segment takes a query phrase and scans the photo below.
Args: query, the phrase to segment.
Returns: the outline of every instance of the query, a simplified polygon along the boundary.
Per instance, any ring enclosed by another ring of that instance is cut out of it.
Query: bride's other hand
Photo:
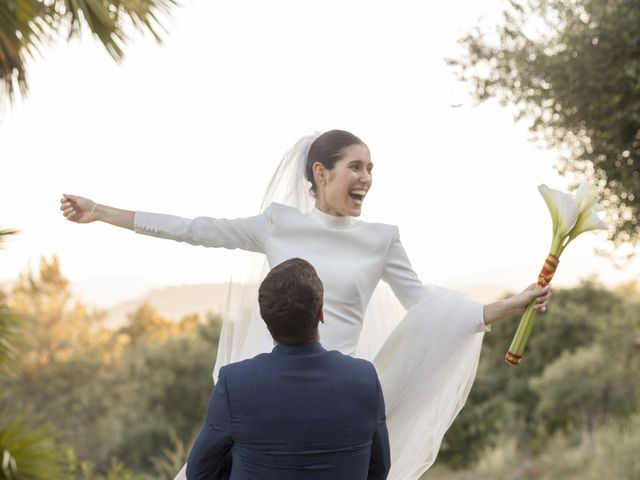
[[[548,285],[542,288],[536,288],[536,283],[530,285],[520,293],[505,299],[485,305],[483,309],[484,323],[488,325],[514,315],[522,315],[529,304],[534,301],[534,309],[544,314],[548,302],[552,294],[551,286]]]
[[[531,301],[535,301],[533,308],[539,312],[544,314],[548,302],[552,295],[552,290],[550,284],[542,288],[537,288],[535,283],[530,285],[523,291],[519,294],[515,295],[508,300],[513,304],[514,311],[518,314],[522,314]]]
[[[64,194],[60,200],[60,209],[67,220],[77,223],[89,223],[95,221],[97,217],[95,213],[95,209],[96,203],[89,199],[83,197],[66,194]]]

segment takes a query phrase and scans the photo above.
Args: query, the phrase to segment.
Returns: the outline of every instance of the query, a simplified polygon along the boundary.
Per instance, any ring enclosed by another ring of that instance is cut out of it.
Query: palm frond
[[[69,26],[69,35],[73,36],[78,34],[85,23],[116,61],[122,60],[124,53],[124,46],[128,39],[125,31],[129,23],[142,32],[150,32],[157,41],[161,41],[159,30],[164,30],[159,19],[160,14],[166,15],[170,13],[171,8],[178,5],[178,0],[56,0],[56,10],[65,12],[63,14]]]
[[[12,2],[0,2],[0,99],[6,95],[10,101],[14,98],[16,91],[20,90],[24,95],[27,89],[27,82],[25,62],[27,56],[31,56],[38,50],[38,45],[44,43],[47,39],[47,28],[52,20],[51,9],[42,2],[35,0],[17,0]]]
[[[141,31],[149,31],[159,43],[162,40],[158,30],[163,30],[166,34],[166,30],[159,19],[159,15],[169,16],[172,9],[180,5],[177,0],[145,0],[137,1],[125,0],[120,2],[120,8],[128,17],[136,28]]]
[[[58,10],[62,11],[61,20],[69,25],[69,38],[78,35],[85,23],[93,35],[95,35],[115,60],[120,61],[123,57],[123,46],[126,39],[122,30],[118,17],[118,12],[113,1],[93,0],[58,0]]]
[[[4,229],[0,229],[0,249],[2,246],[3,242],[6,237],[17,234],[19,232],[16,230]]]
[[[22,418],[12,418],[7,411],[0,411],[0,458],[2,462],[0,466],[0,478],[11,480],[29,479],[38,480],[58,480],[65,477],[66,465],[66,458],[55,444],[53,439],[45,428],[30,428]]]
[[[69,38],[79,34],[83,26],[87,27],[106,49],[114,60],[121,61],[124,55],[124,47],[128,39],[125,31],[130,25],[142,32],[150,32],[157,41],[161,41],[160,29],[166,32],[159,19],[160,15],[169,15],[171,8],[179,5],[179,0],[16,0],[14,1],[0,1],[0,105],[4,97],[12,101],[19,90],[24,96],[28,88],[26,65],[26,58],[35,54],[40,46],[52,41],[54,34],[65,33]]]

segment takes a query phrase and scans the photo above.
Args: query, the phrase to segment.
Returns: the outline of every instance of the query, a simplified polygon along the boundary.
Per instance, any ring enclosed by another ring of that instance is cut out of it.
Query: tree
[[[91,349],[74,349],[70,357],[55,355],[51,361],[41,366],[23,367],[15,378],[0,378],[0,389],[6,402],[15,405],[21,403],[21,409],[33,424],[48,422],[52,424],[59,443],[70,446],[80,460],[70,462],[77,479],[101,478],[126,479],[127,475],[111,476],[107,472],[119,470],[113,466],[115,459],[128,469],[134,469],[136,474],[145,472],[155,478],[164,478],[176,473],[185,461],[187,452],[202,421],[212,386],[211,376],[220,328],[218,319],[209,316],[204,323],[196,316],[189,316],[180,323],[166,321],[175,327],[158,336],[147,330],[155,324],[162,330],[168,325],[154,321],[154,311],[144,308],[151,322],[137,324],[145,327],[134,338],[121,331],[111,331],[111,341],[93,342]]]
[[[162,340],[181,333],[191,333],[202,325],[198,314],[190,314],[186,315],[177,322],[167,319],[157,312],[152,306],[147,303],[143,303],[133,312],[127,315],[127,323],[117,331],[118,333],[125,338],[127,343],[135,343],[139,340],[145,337],[156,341]]]
[[[11,1],[2,0],[0,4],[0,105],[4,96],[12,101],[17,87],[24,94],[27,90],[26,60],[37,52],[39,47],[60,35],[70,38],[79,34],[83,27],[88,28],[98,39],[116,61],[120,61],[124,56],[123,48],[128,39],[125,33],[125,25],[132,25],[141,31],[150,33],[159,41],[158,30],[161,26],[158,19],[159,14],[168,12],[171,7],[177,4],[177,0],[20,0]]]
[[[469,82],[478,101],[496,98],[503,103],[517,106],[517,118],[528,118],[533,135],[561,152],[559,167],[561,173],[590,177],[603,191],[604,201],[613,230],[610,238],[617,247],[627,242],[636,247],[640,237],[640,0],[529,0],[523,3],[512,0],[504,14],[504,22],[489,33],[478,28],[460,40],[467,52],[462,58],[449,60],[463,80]]]
[[[128,315],[128,323],[120,329],[120,333],[128,335],[132,343],[141,337],[145,336],[155,340],[159,340],[167,337],[176,331],[176,325],[172,322],[161,315],[152,307],[148,303],[144,303],[132,313]]]
[[[55,438],[58,444],[71,446],[73,455],[67,461],[73,479],[140,480],[147,474],[154,478],[163,478],[179,464],[179,469],[202,421],[212,386],[211,374],[220,330],[220,319],[209,315],[204,323],[197,315],[188,315],[176,322],[164,318],[148,305],[143,305],[129,317],[129,324],[116,332],[100,328],[100,314],[89,311],[74,298],[56,256],[49,259],[42,258],[38,272],[21,273],[7,300],[15,310],[15,317],[29,333],[15,362],[16,376],[0,378],[0,419],[26,418],[29,428],[20,428],[26,432],[36,431],[35,425],[52,424],[55,436],[44,437],[52,446],[50,439]],[[3,425],[0,420],[0,458],[4,447],[2,433]],[[6,448],[20,464],[15,446]],[[67,474],[57,472],[52,478],[70,478]]]
[[[117,418],[126,426],[115,451],[115,456],[129,467],[147,471],[154,463],[157,469],[160,465],[158,455],[165,450],[171,451],[177,447],[181,450],[184,445],[190,446],[202,423],[213,384],[211,377],[216,354],[217,336],[212,341],[201,336],[206,324],[190,333],[179,332],[160,341],[144,335],[123,352],[123,369],[120,374],[120,386],[113,386],[119,400],[111,411],[111,419]],[[164,453],[165,460],[169,460],[171,456]],[[182,463],[187,459],[181,458]]]
[[[11,310],[23,320],[29,331],[26,363],[36,367],[41,367],[54,361],[68,359],[79,351],[90,349],[97,338],[95,335],[104,315],[102,312],[91,311],[82,303],[73,299],[70,290],[68,281],[62,273],[58,258],[54,255],[51,259],[41,258],[38,275],[28,270],[21,274],[11,292],[9,303]]]
[[[637,333],[640,326],[640,304],[628,300],[588,280],[576,288],[556,291],[546,314],[538,319],[535,332],[530,338],[522,365],[513,368],[504,362],[504,356],[517,326],[517,317],[493,325],[491,334],[486,336],[475,382],[466,405],[444,438],[438,461],[454,468],[467,467],[487,453],[485,449],[502,445],[507,437],[521,455],[534,455],[544,450],[549,440],[548,433],[591,427],[589,414],[596,413],[601,416],[597,421],[627,414],[631,405],[637,405],[640,373],[640,360],[635,359],[640,348],[640,338]],[[606,368],[593,375],[592,371],[603,365],[602,359],[607,359]]]

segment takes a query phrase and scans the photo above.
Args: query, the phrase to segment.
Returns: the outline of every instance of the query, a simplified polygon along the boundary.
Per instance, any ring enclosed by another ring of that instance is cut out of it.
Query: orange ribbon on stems
[[[550,252],[538,277],[536,288],[543,288],[551,282],[557,268],[561,254],[569,243],[579,235],[588,231],[606,229],[607,225],[594,213],[601,209],[597,202],[596,188],[587,183],[581,183],[573,197],[573,195],[549,188],[545,185],[540,185],[538,189],[546,203],[552,218],[553,226],[553,234]],[[506,362],[512,365],[517,365],[521,362],[526,345],[535,323],[537,312],[534,308],[535,299],[526,308],[505,358]]]

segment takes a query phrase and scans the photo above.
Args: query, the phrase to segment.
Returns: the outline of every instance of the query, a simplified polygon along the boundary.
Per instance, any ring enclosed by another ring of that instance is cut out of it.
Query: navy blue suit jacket
[[[223,367],[211,397],[205,422],[188,458],[187,480],[221,479],[242,480],[348,480],[385,479],[391,466],[383,396],[376,372],[370,362],[350,357],[335,351],[326,351],[318,342],[298,346],[277,345],[272,352]]]

